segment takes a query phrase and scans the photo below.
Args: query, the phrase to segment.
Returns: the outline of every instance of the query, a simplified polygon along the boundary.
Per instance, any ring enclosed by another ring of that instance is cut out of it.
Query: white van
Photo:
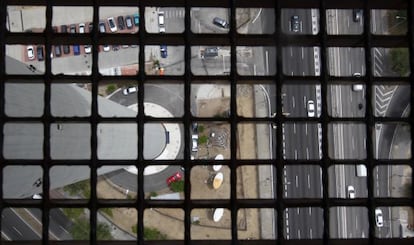
[[[165,16],[163,11],[159,11],[158,14],[159,30],[160,33],[164,33],[165,31],[165,21],[164,16]]]
[[[356,176],[361,177],[366,177],[367,175],[367,169],[365,165],[363,164],[359,164],[357,165],[356,166]]]

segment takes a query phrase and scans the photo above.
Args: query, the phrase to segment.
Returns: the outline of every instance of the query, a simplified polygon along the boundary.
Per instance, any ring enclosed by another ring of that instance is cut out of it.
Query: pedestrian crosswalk
[[[183,8],[177,8],[173,9],[167,9],[163,10],[165,13],[165,17],[168,18],[172,19],[175,18],[184,18],[185,16],[185,9]]]

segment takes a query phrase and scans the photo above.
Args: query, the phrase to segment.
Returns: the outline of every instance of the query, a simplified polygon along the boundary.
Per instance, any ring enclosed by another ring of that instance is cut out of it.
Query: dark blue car
[[[167,58],[168,55],[167,50],[167,45],[160,45],[160,53],[162,58]]]
[[[74,45],[73,48],[74,55],[80,55],[80,46],[78,45]]]

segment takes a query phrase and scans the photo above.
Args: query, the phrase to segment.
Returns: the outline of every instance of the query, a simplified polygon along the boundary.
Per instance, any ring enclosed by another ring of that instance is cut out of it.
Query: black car
[[[37,55],[38,61],[43,61],[44,59],[44,54],[43,47],[41,46],[37,46]]]
[[[91,21],[88,25],[88,29],[89,33],[93,32],[93,24]]]
[[[132,29],[133,27],[133,21],[131,16],[126,16],[125,20],[127,29]]]
[[[355,22],[359,22],[361,20],[362,16],[362,10],[360,9],[353,9],[353,21]]]
[[[61,30],[60,32],[63,33],[67,33],[67,26],[65,25],[61,25],[60,31]]]
[[[53,33],[58,33],[58,29],[55,25],[53,28],[52,26]]]
[[[213,20],[213,24],[222,28],[227,28],[229,27],[229,23],[227,23],[227,21],[218,17],[215,17]]]
[[[125,29],[125,25],[124,18],[123,16],[118,16],[117,19],[118,25],[118,29],[121,30]]]
[[[295,15],[291,17],[291,31],[294,32],[299,32],[300,30],[300,21],[299,16]]]

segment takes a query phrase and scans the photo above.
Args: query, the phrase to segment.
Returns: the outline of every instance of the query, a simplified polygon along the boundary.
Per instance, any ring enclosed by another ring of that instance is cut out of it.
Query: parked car
[[[167,51],[167,45],[160,45],[160,52],[161,58],[167,58],[168,54]]]
[[[119,30],[123,30],[125,29],[125,25],[124,18],[123,16],[118,16],[117,19],[118,24],[118,28]]]
[[[361,9],[353,9],[353,21],[355,22],[359,22],[361,20],[362,16],[363,13]]]
[[[106,20],[108,20],[108,24],[111,31],[112,32],[116,32],[117,30],[117,29],[114,18],[112,17],[110,17]]]
[[[192,134],[192,152],[197,152],[198,150],[198,134]]]
[[[168,177],[166,181],[168,186],[169,186],[174,182],[176,182],[182,180],[183,177],[181,173],[179,172],[177,172],[172,175],[173,176]]]
[[[76,25],[72,24],[71,26],[70,24],[70,33],[76,33]]]
[[[55,26],[52,27],[53,33],[58,33],[58,28]]]
[[[378,208],[376,209],[375,210],[375,216],[376,226],[379,227],[383,227],[383,217],[382,210]]]
[[[35,59],[34,50],[33,46],[29,45],[31,46],[27,46],[27,55],[29,60],[33,60]]]
[[[299,16],[295,15],[291,17],[291,31],[294,32],[299,32],[300,30],[300,20]]]
[[[100,22],[99,25],[99,32],[101,33],[105,33],[106,31],[105,23],[104,22]]]
[[[69,54],[70,52],[70,46],[65,44],[66,45],[62,45],[63,49],[63,53],[65,54]],[[65,25],[61,25],[60,29],[61,33],[67,33],[67,26]]]
[[[131,29],[133,28],[133,24],[132,17],[130,16],[126,16],[125,20],[127,29]]]
[[[88,29],[89,33],[93,32],[93,24],[91,21],[88,25]]]
[[[107,52],[110,51],[110,46],[108,45],[104,45],[103,47],[103,51]]]
[[[120,49],[120,45],[112,45],[112,50],[114,51],[118,51]]]
[[[164,33],[165,31],[165,20],[164,16],[165,16],[163,11],[159,11],[161,12],[158,12],[158,16],[159,30],[160,33]]]
[[[347,188],[347,192],[348,198],[353,199],[355,198],[355,188],[353,186],[349,185]]]
[[[60,57],[62,54],[61,45],[55,45],[54,48],[54,52],[56,56],[56,57]]]
[[[88,54],[92,52],[92,46],[90,45],[85,45],[84,48],[86,54]]]
[[[80,23],[79,26],[79,31],[77,32],[81,33],[85,33],[85,24],[84,23]]]
[[[80,55],[80,46],[78,45],[73,45],[73,49],[74,55]]]
[[[308,117],[315,117],[315,105],[313,100],[309,100],[307,103],[307,109]]]
[[[133,19],[134,17],[134,25],[137,26],[139,25],[139,14],[134,14]]]
[[[229,23],[225,20],[221,18],[217,17],[216,16],[213,20],[213,24],[219,27],[224,28],[229,28]]]
[[[136,93],[138,90],[139,89],[135,86],[130,86],[130,87],[123,89],[123,94],[126,95],[133,94],[131,93]]]
[[[42,46],[37,46],[37,57],[38,61],[43,61],[44,59],[44,51]]]

